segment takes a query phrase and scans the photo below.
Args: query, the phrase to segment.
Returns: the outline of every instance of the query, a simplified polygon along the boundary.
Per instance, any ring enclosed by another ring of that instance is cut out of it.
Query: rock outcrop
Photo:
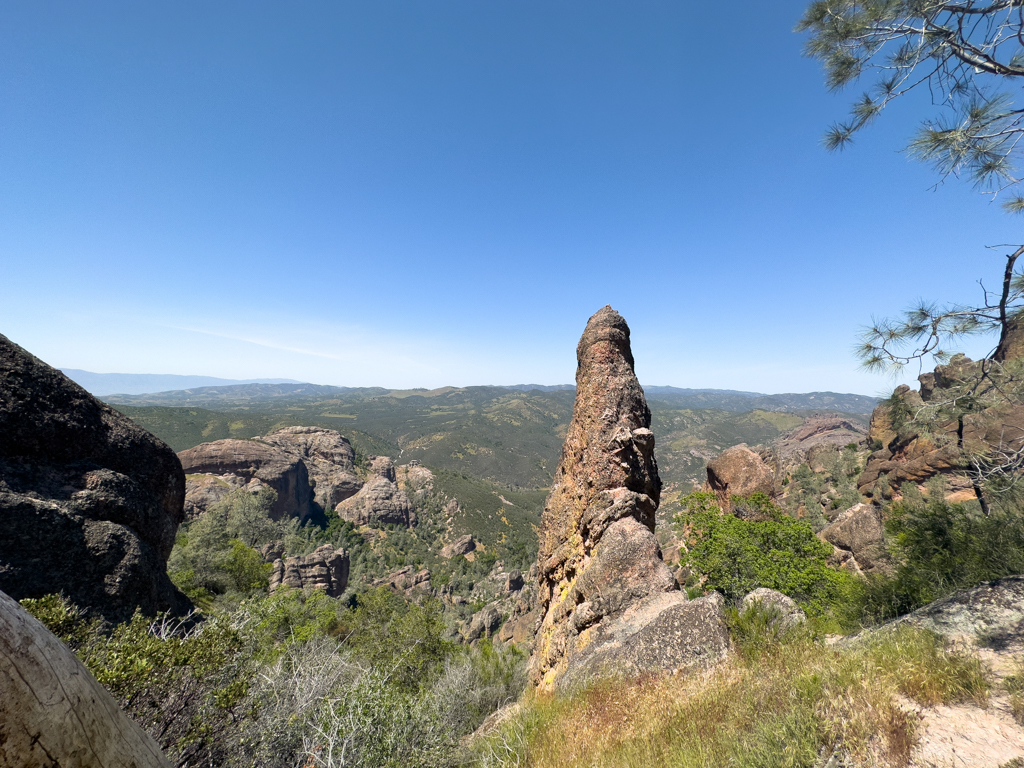
[[[784,434],[774,441],[774,447],[781,459],[788,459],[828,447],[842,448],[851,443],[859,443],[866,438],[867,432],[863,426],[847,416],[838,414],[816,414],[807,418],[802,425]]]
[[[389,457],[375,457],[371,463],[372,475],[356,495],[340,503],[335,510],[340,517],[357,525],[378,526],[384,524],[402,525],[409,527],[416,525],[416,516],[411,502],[403,490],[397,485],[395,466]]]
[[[371,585],[377,587],[386,586],[395,592],[411,596],[417,593],[432,593],[430,570],[424,568],[417,571],[411,566],[406,566],[381,579],[375,580]]]
[[[929,604],[885,626],[889,627],[907,624],[923,628],[936,633],[951,641],[961,641],[971,644],[979,641],[992,648],[1013,647],[1018,650],[1024,649],[1024,576],[1011,576],[958,592]]]
[[[236,488],[245,487],[255,490],[264,485],[274,489],[279,496],[271,512],[272,518],[297,517],[304,521],[312,512],[313,494],[306,465],[299,457],[260,440],[225,439],[200,445],[177,454],[187,475],[204,475],[219,479],[229,487],[221,486],[222,496]],[[216,498],[216,492],[211,494],[211,481],[201,477],[189,477],[189,502],[193,515],[206,509],[200,505],[197,495],[200,491],[209,498]]]
[[[738,612],[742,615],[756,608],[776,614],[776,621],[779,629],[788,630],[806,622],[806,614],[791,598],[784,594],[775,590],[761,587],[744,596]]]
[[[756,493],[764,493],[770,497],[774,495],[774,472],[764,461],[760,455],[751,450],[743,443],[727,449],[707,464],[707,482],[706,489],[715,493],[723,511],[730,511],[732,507],[732,497],[746,497]]]
[[[282,586],[298,589],[322,590],[332,597],[340,597],[348,585],[350,564],[349,553],[344,549],[334,549],[329,545],[323,545],[309,555],[284,558],[279,556],[274,559],[269,584],[269,591],[273,592]]]
[[[473,642],[482,638],[491,636],[502,626],[502,616],[494,606],[486,606],[475,614],[472,617],[463,633],[464,638],[466,642]]]
[[[84,768],[124,766],[139,768],[170,768],[170,764],[152,738],[122,711],[109,693],[94,678],[70,649],[5,593],[0,592],[0,768]]]
[[[275,446],[304,463],[315,490],[315,501],[324,509],[336,507],[339,503],[355,495],[363,484],[355,474],[354,460],[356,455],[349,441],[337,431],[319,427],[300,427],[283,428],[261,438],[263,442]]]
[[[884,541],[884,527],[879,510],[869,504],[859,503],[842,512],[832,523],[819,532],[819,537],[836,548],[829,564],[843,567],[858,575],[888,570],[888,561]]]
[[[458,538],[441,549],[440,554],[442,558],[449,559],[461,555],[468,554],[476,549],[476,544],[471,534],[467,534]]]
[[[576,402],[554,481],[544,509],[539,535],[537,598],[540,619],[530,667],[531,682],[544,689],[574,685],[596,676],[676,669],[721,658],[729,647],[720,596],[688,601],[662,558],[652,531],[661,488],[654,453],[654,437],[650,429],[650,412],[634,371],[627,324],[614,310],[606,306],[590,319],[577,348]]]
[[[167,445],[82,389],[79,385],[0,335],[0,588],[16,600],[60,592],[88,611],[115,623],[129,619],[137,608],[149,614],[164,610],[185,611],[190,606],[186,598],[174,588],[166,574],[166,562],[183,516],[184,476],[178,459]]]
[[[963,501],[974,497],[971,482],[965,475],[961,447],[965,453],[983,456],[991,453],[994,447],[1010,452],[1019,450],[1024,442],[1024,404],[1009,398],[993,398],[993,405],[983,410],[965,415],[961,426],[955,419],[930,425],[927,434],[910,419],[903,426],[893,422],[893,404],[899,410],[911,412],[937,411],[938,404],[948,400],[958,391],[963,391],[965,383],[980,382],[977,387],[972,386],[972,397],[986,397],[986,386],[981,380],[981,364],[957,354],[945,365],[938,365],[933,372],[919,375],[920,392],[903,385],[897,388],[892,402],[879,404],[872,416],[868,439],[879,448],[872,453],[858,481],[858,487],[862,495],[879,501],[895,492],[906,482],[922,484],[933,476],[942,475],[947,479],[947,498],[952,501]],[[1015,350],[1016,335],[1007,342]]]

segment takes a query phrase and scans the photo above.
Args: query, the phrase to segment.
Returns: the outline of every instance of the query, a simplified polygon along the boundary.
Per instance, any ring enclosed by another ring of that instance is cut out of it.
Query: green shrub
[[[737,500],[737,505],[770,517],[765,520],[753,521],[722,513],[712,493],[695,492],[683,499],[684,512],[675,519],[681,528],[688,547],[681,561],[693,572],[705,577],[705,588],[720,591],[729,599],[737,600],[760,586],[774,589],[794,599],[813,617],[834,619],[844,626],[850,625],[859,608],[859,585],[848,573],[828,567],[826,561],[833,548],[818,539],[809,525],[785,515],[763,494]]]
[[[953,592],[1009,575],[1024,573],[1024,515],[1018,504],[1013,502],[994,507],[990,516],[983,515],[976,504],[950,504],[936,494],[926,501],[917,490],[908,488],[901,501],[891,505],[886,528],[890,538],[890,551],[898,566],[893,577],[878,576],[869,580],[865,608],[867,617],[873,620],[887,620],[906,613]]]
[[[253,678],[252,654],[242,635],[225,619],[211,620],[190,629],[183,623],[166,616],[148,619],[137,612],[131,621],[115,627],[108,635],[101,632],[99,622],[87,622],[78,608],[59,596],[50,595],[38,600],[23,600],[22,605],[72,648],[96,679],[109,691],[130,716],[150,732],[165,751],[178,765],[222,764],[227,758],[232,734],[252,713],[247,704],[247,692]]]
[[[340,620],[347,647],[358,657],[372,666],[391,669],[394,682],[402,688],[413,690],[426,683],[454,650],[454,644],[445,639],[445,627],[439,602],[433,599],[418,603],[405,600],[385,586],[357,595],[355,606],[342,614]]]

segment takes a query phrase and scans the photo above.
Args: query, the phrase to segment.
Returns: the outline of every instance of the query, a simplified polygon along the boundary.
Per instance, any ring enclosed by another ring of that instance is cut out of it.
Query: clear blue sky
[[[203,374],[231,378],[282,377],[339,385],[425,386],[572,381],[575,344],[589,315],[608,302],[625,316],[633,331],[638,374],[645,383],[779,392],[821,390],[879,393],[893,382],[859,370],[851,352],[859,326],[922,298],[975,300],[975,279],[995,281],[1000,261],[985,245],[1020,241],[1020,225],[963,183],[951,182],[933,191],[934,173],[899,152],[927,104],[899,102],[847,152],[832,156],[820,147],[820,135],[858,93],[827,94],[818,64],[801,56],[802,38],[791,31],[806,3],[795,1],[733,3],[508,1],[149,3],[0,3],[0,331],[53,365],[103,372]]]

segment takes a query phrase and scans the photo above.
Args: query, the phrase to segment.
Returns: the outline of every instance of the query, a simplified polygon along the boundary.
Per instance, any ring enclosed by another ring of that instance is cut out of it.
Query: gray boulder
[[[123,712],[111,696],[92,676],[70,649],[5,593],[0,592],[0,768],[120,768],[170,768],[170,764],[152,738]]]
[[[777,624],[782,629],[789,629],[806,622],[806,614],[791,598],[780,592],[766,588],[758,588],[747,594],[741,602],[740,613],[742,615],[756,608],[777,614]]]
[[[170,583],[165,565],[184,514],[185,477],[178,459],[167,445],[94,397],[65,376],[0,335],[0,588],[17,600],[61,592],[89,612],[115,623],[129,619],[137,608],[149,614],[165,610],[184,612],[190,607],[187,599]]]

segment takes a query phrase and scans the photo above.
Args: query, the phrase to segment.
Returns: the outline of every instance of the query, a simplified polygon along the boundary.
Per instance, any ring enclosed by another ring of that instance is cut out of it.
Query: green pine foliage
[[[941,490],[935,486],[927,498],[909,484],[904,487],[901,500],[890,505],[886,527],[892,558],[897,565],[893,576],[876,576],[868,581],[866,615],[871,620],[884,621],[910,612],[928,603],[957,591],[1006,576],[1024,573],[1024,508],[1013,496],[1003,497],[987,516],[982,513],[977,503],[955,504],[944,501]]]

